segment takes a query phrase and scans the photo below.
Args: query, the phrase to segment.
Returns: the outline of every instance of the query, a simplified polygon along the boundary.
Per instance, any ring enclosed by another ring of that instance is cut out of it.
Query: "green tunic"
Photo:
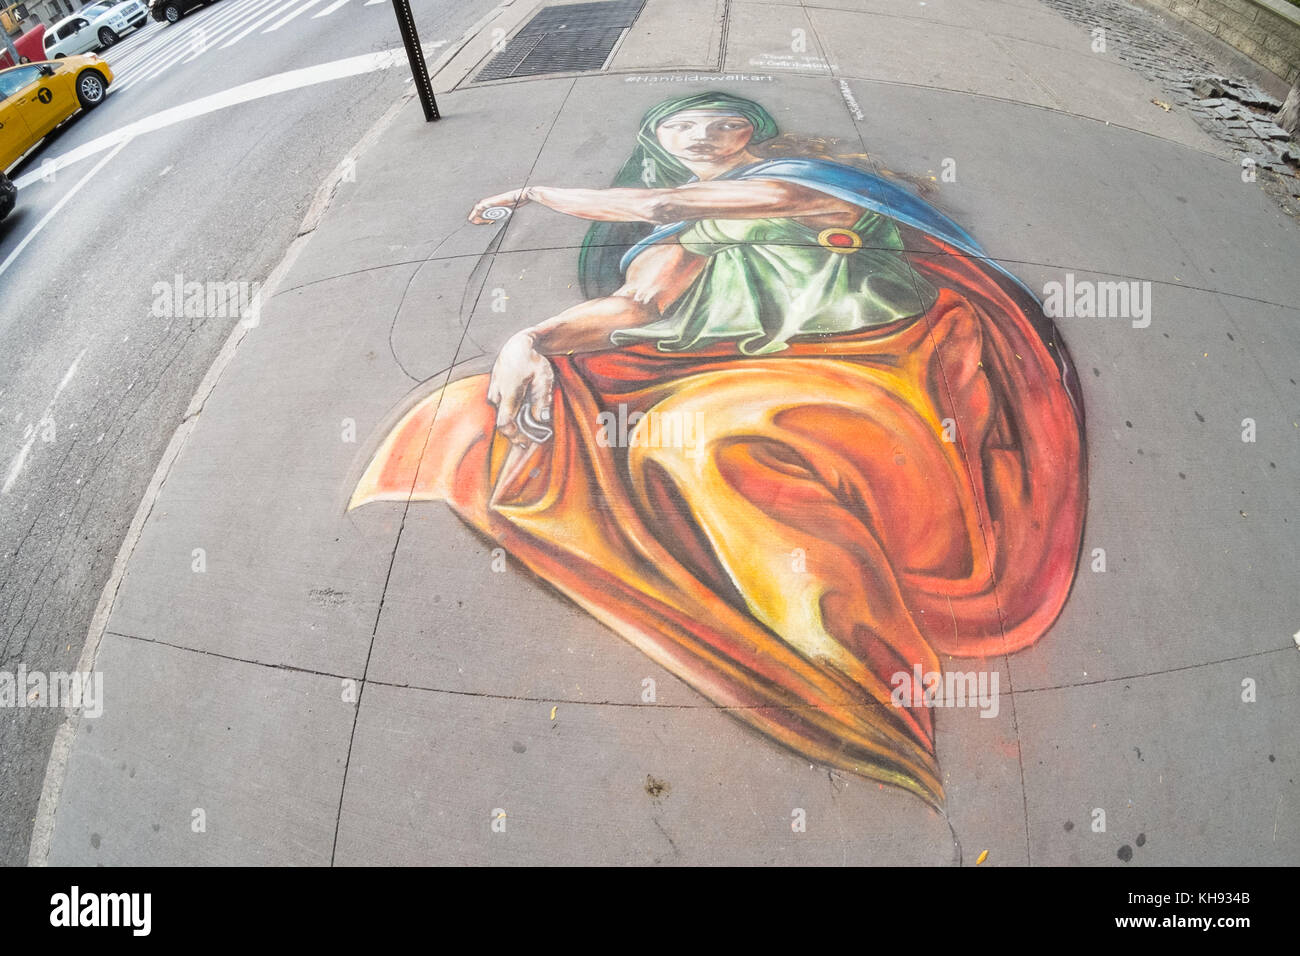
[[[868,212],[853,226],[863,245],[853,252],[837,252],[818,243],[818,232],[790,218],[698,220],[679,234],[676,240],[691,253],[709,258],[702,273],[661,319],[645,326],[616,331],[610,337],[615,346],[654,341],[662,351],[692,351],[720,341],[735,340],[741,354],[758,355],[782,351],[794,336],[851,332],[923,314],[934,302],[938,293],[909,266],[895,223],[879,213]]]

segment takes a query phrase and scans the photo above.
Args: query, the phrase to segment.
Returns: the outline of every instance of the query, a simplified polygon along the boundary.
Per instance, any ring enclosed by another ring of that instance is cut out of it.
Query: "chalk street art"
[[[835,155],[822,140],[786,135],[758,103],[719,90],[667,99],[644,115],[632,153],[608,190],[529,186],[481,200],[469,220],[486,226],[530,203],[592,222],[577,261],[585,301],[508,339],[489,374],[460,379],[418,401],[383,439],[350,498],[350,508],[381,500],[440,501],[614,631],[732,715],[811,761],[903,788],[938,806],[943,802],[933,715],[945,683],[939,655],[988,660],[996,684],[996,658],[1036,642],[1057,618],[1071,587],[1079,557],[1086,493],[1082,401],[1069,353],[1034,295],[900,175],[877,169],[868,157]],[[964,678],[986,716],[997,716],[987,681],[971,671]]]

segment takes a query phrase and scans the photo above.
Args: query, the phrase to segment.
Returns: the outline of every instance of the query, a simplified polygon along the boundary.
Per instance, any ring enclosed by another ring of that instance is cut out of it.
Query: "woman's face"
[[[671,155],[686,162],[707,163],[721,162],[744,151],[749,143],[754,131],[750,121],[740,116],[704,111],[684,111],[672,115],[659,124],[656,130],[657,140]]]

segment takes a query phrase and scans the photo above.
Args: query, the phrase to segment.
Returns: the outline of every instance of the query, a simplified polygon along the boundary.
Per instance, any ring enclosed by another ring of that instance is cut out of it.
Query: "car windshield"
[[[112,8],[113,4],[105,3],[99,3],[82,8],[81,13],[86,16],[92,18],[96,17]]]
[[[21,67],[0,72],[0,100],[7,98],[28,86],[38,78],[40,69],[33,67]]]

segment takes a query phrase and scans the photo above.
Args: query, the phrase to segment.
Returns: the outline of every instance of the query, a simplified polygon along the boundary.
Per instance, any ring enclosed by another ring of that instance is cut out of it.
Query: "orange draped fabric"
[[[440,500],[579,605],[732,715],[814,761],[909,789],[933,803],[942,802],[930,708],[893,705],[891,675],[940,671],[939,654],[985,657],[1010,653],[1040,638],[1068,596],[1078,558],[1086,495],[1081,424],[1054,358],[1024,310],[1033,303],[1008,293],[977,260],[943,254],[917,257],[916,269],[942,291],[929,316],[859,333],[797,342],[776,356],[743,357],[728,343],[689,353],[664,353],[644,345],[554,359],[553,440],[518,450],[496,435],[483,374],[457,381],[418,402],[388,435],[359,484],[350,506],[377,500]],[[646,413],[621,446],[609,422]]]

